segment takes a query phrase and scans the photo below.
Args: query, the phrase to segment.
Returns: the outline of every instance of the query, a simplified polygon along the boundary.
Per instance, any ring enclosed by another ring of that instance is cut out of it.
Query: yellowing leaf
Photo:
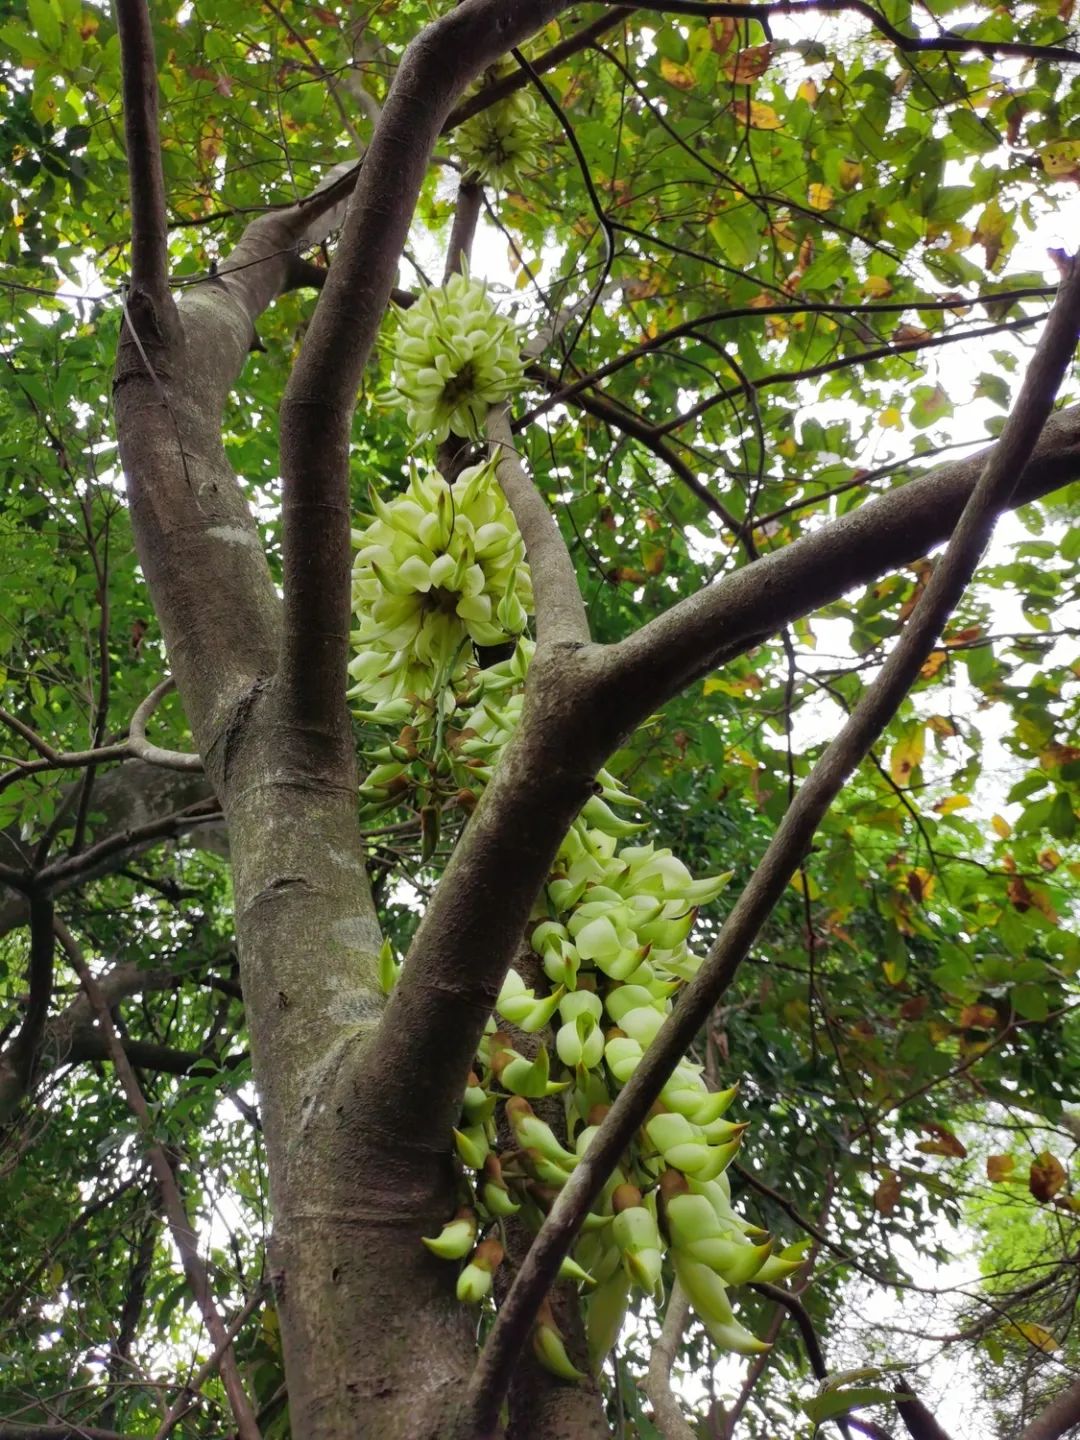
[[[888,407],[880,412],[877,418],[879,425],[883,428],[903,429],[903,420],[901,412],[897,407]]]
[[[834,199],[834,193],[830,186],[819,183],[812,183],[808,189],[808,199],[811,207],[818,210],[827,210],[832,206]]]
[[[925,1122],[924,1127],[934,1137],[930,1140],[918,1142],[915,1148],[923,1153],[951,1158],[964,1159],[967,1154],[967,1149],[954,1133],[938,1122]]]
[[[703,685],[703,695],[706,696],[719,692],[723,692],[725,688],[723,681],[714,677],[706,678]]]
[[[988,1180],[995,1183],[1003,1182],[1009,1179],[1015,1163],[1014,1158],[1008,1154],[988,1156],[986,1162],[986,1172]]]
[[[862,293],[868,297],[878,299],[887,297],[894,291],[891,281],[885,276],[872,274],[867,276],[862,286]]]
[[[762,75],[768,67],[773,53],[773,45],[766,44],[739,51],[735,57],[724,66],[725,77],[733,84],[749,84]]]
[[[803,894],[804,890],[810,900],[814,901],[820,898],[821,890],[814,878],[804,871],[798,871],[792,878],[790,884],[798,893]],[[804,887],[804,877],[806,882]]]
[[[666,551],[665,547],[652,546],[643,548],[643,564],[646,574],[655,577],[663,571],[666,561]]]
[[[1007,839],[1012,835],[1012,827],[1006,819],[998,814],[994,814],[991,818],[990,822],[993,829],[1000,838]]]
[[[944,798],[932,807],[936,812],[944,815],[948,815],[958,810],[968,807],[971,803],[970,797],[963,795],[953,795]]]
[[[900,1175],[894,1171],[888,1171],[874,1192],[873,1200],[874,1206],[878,1213],[884,1216],[888,1216],[893,1212],[900,1197],[902,1184]]]
[[[907,874],[906,880],[908,891],[917,905],[930,899],[936,885],[936,878],[922,867],[916,867]]]
[[[663,79],[676,88],[686,91],[694,88],[697,82],[693,70],[686,66],[665,57],[661,59],[660,68]]]
[[[985,252],[985,264],[987,269],[992,269],[1002,251],[1009,228],[1009,217],[996,199],[992,199],[984,208],[979,217],[972,239],[972,243],[983,245]]]
[[[864,168],[861,162],[845,159],[840,162],[838,174],[841,186],[846,190],[854,188],[863,178]]]
[[[777,447],[778,452],[787,458],[793,457],[797,452],[797,443],[793,437],[789,435]]]
[[[201,159],[207,164],[215,160],[220,153],[224,137],[224,133],[221,127],[211,120],[204,125],[198,145],[198,152]]]
[[[914,771],[922,762],[925,751],[925,733],[922,725],[917,725],[894,744],[890,753],[889,764],[889,772],[895,784],[904,785],[908,783]]]
[[[709,37],[712,49],[718,55],[724,55],[730,48],[735,39],[736,33],[736,23],[734,19],[728,18],[723,18],[710,21],[709,26]]]
[[[1080,140],[1059,140],[1048,144],[1040,151],[1044,172],[1051,178],[1057,180],[1080,180]]]
[[[948,717],[933,714],[927,721],[929,728],[937,735],[944,738],[955,737],[958,733],[956,726]]]
[[[979,625],[973,625],[952,633],[944,642],[948,647],[966,646],[981,637],[983,633],[983,627]]]
[[[800,84],[796,93],[798,98],[803,100],[811,106],[815,105],[819,95],[819,89],[815,82],[811,79],[807,79]]]
[[[1013,1322],[1016,1330],[1031,1344],[1044,1353],[1052,1353],[1059,1348],[1058,1342],[1052,1334],[1041,1326],[1033,1322]]]
[[[1050,924],[1055,925],[1059,924],[1059,916],[1049,897],[1045,891],[1037,886],[1031,893],[1031,899],[1033,904]]]
[[[753,128],[764,130],[775,130],[780,128],[783,122],[772,107],[753,101],[734,100],[732,104],[732,111],[739,121]]]
[[[943,650],[935,650],[930,654],[920,670],[920,676],[925,679],[933,679],[947,660],[947,652]]]
[[[971,1004],[963,1007],[959,1016],[959,1023],[961,1027],[989,1030],[997,1028],[999,1015],[993,1006],[985,1004]]]

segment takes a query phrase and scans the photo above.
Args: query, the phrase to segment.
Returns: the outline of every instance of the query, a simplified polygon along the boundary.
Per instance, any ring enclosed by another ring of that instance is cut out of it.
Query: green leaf
[[[1003,139],[992,124],[969,110],[955,110],[948,116],[949,129],[962,143],[966,150],[978,154],[984,153],[997,148],[1003,144]]]
[[[844,1390],[830,1390],[810,1400],[802,1402],[803,1409],[811,1420],[819,1425],[857,1409],[876,1404],[894,1403],[897,1397],[894,1391],[874,1386],[858,1386]]]

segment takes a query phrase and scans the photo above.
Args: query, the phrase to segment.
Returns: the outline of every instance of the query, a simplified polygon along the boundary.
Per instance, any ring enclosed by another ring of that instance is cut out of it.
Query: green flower
[[[464,123],[457,132],[459,155],[467,174],[471,174],[501,190],[520,183],[524,172],[538,168],[546,138],[546,129],[538,114],[535,100],[527,90],[521,90],[491,105]]]
[[[524,630],[532,597],[523,544],[494,472],[492,461],[464,470],[452,489],[436,471],[423,478],[414,473],[408,490],[387,504],[371,494],[375,518],[353,537],[358,548],[353,571],[353,602],[360,624],[352,636],[357,652],[348,669],[355,684],[349,695],[373,704],[409,696],[428,697],[464,675],[472,658],[472,645],[491,646],[511,641]]]
[[[462,274],[452,276],[444,287],[424,290],[410,309],[400,312],[400,328],[394,348],[395,367],[390,400],[405,405],[410,426],[418,435],[433,434],[437,442],[445,441],[450,432],[473,439],[481,439],[488,409],[506,399],[520,384],[523,374],[517,338],[509,321],[501,317],[491,303],[482,283]]]

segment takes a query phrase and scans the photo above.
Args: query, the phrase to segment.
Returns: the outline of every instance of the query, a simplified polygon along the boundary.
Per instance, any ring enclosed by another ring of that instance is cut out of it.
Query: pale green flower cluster
[[[527,933],[534,957],[528,975],[509,970],[468,1080],[455,1139],[465,1202],[427,1246],[460,1268],[456,1292],[464,1303],[487,1304],[504,1251],[497,1235],[504,1219],[517,1214],[535,1231],[587,1151],[605,1112],[636,1070],[673,1008],[673,998],[701,967],[688,942],[699,907],[717,899],[730,876],[696,879],[672,851],[632,840],[645,826],[616,813],[637,803],[616,778],[604,770],[561,846]],[[407,805],[418,818],[422,862],[434,855],[444,817],[470,813],[519,722],[532,644],[525,633],[532,595],[520,534],[489,462],[465,470],[451,487],[437,472],[413,476],[406,492],[385,503],[372,495],[373,519],[355,537],[356,656],[349,668],[365,721],[399,728],[380,750],[361,790],[362,803],[378,808]],[[560,1275],[580,1285],[591,1364],[598,1370],[616,1338],[635,1290],[657,1298],[666,1272],[678,1277],[715,1344],[744,1355],[766,1348],[736,1319],[727,1290],[752,1280],[781,1281],[801,1264],[799,1246],[774,1255],[770,1238],[734,1212],[726,1173],[747,1127],[724,1118],[737,1090],[709,1091],[700,1065],[683,1059],[599,1197]],[[489,406],[512,389],[517,347],[475,283],[458,276],[443,292],[429,291],[404,318],[398,350],[398,389],[427,430],[477,434]],[[567,1381],[580,1378],[549,1310],[534,1326],[533,1350],[542,1364]],[[473,647],[517,640],[512,656],[481,670]],[[557,1133],[529,1102],[560,1094],[565,1125]],[[400,969],[387,947],[379,972],[388,993]],[[551,1026],[551,1048],[522,1041]]]
[[[524,632],[532,598],[523,546],[515,522],[495,475],[492,461],[465,470],[452,488],[437,472],[414,473],[407,491],[388,504],[371,494],[375,518],[362,530],[354,532],[353,604],[359,623],[352,635],[357,652],[348,669],[355,684],[349,695],[370,702],[428,696],[462,676],[472,660],[472,645],[489,646],[509,641]]]
[[[500,316],[488,298],[483,283],[457,273],[442,287],[425,289],[410,308],[400,311],[400,329],[394,348],[395,367],[390,401],[403,401],[411,428],[418,436],[432,434],[437,442],[445,441],[450,432],[469,438],[480,439],[489,408],[501,402],[520,385],[523,374],[517,338],[510,322]]]
[[[535,99],[527,90],[520,90],[492,104],[464,123],[457,132],[458,153],[466,173],[472,173],[499,190],[519,184],[525,173],[538,167],[546,137],[545,128],[538,114]]]
[[[605,785],[601,776],[601,794],[589,799],[564,842],[546,890],[548,912],[560,920],[545,920],[534,933],[533,946],[543,957],[545,971],[555,983],[571,983],[581,966],[601,971],[609,980],[630,984],[640,975],[672,988],[671,981],[690,980],[700,964],[685,944],[699,907],[717,898],[731,876],[694,881],[686,867],[668,850],[646,846],[628,846],[616,851],[617,838],[641,827],[616,818],[605,798],[605,790],[616,804],[629,798]]]

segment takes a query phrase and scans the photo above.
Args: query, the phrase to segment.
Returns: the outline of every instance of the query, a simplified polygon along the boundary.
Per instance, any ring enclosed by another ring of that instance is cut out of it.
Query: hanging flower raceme
[[[400,311],[400,329],[394,345],[395,368],[390,399],[405,404],[409,423],[417,435],[431,434],[440,443],[451,433],[479,440],[489,408],[501,402],[521,385],[523,373],[518,341],[510,321],[500,316],[488,298],[483,284],[464,273],[453,275],[443,287],[425,289],[410,308]]]
[[[527,90],[520,90],[502,100],[494,102],[464,123],[457,132],[458,153],[467,175],[471,174],[499,189],[506,189],[521,182],[523,175],[539,166],[546,137],[545,127],[538,114],[535,99]]]
[[[695,879],[672,851],[636,841],[645,825],[619,812],[638,804],[613,774],[600,770],[595,790],[566,834],[526,932],[533,959],[508,972],[468,1079],[454,1140],[460,1165],[460,1209],[426,1245],[458,1268],[457,1294],[462,1303],[491,1304],[494,1275],[503,1260],[502,1222],[514,1215],[536,1232],[594,1138],[602,1117],[635,1071],[673,1008],[674,997],[701,967],[688,942],[699,908],[716,900],[730,877]],[[406,492],[387,503],[372,495],[373,519],[355,535],[354,602],[359,621],[351,671],[363,721],[395,727],[396,736],[375,752],[360,797],[369,810],[405,805],[418,819],[421,864],[433,857],[445,815],[470,811],[519,723],[532,642],[524,635],[532,590],[517,527],[489,462],[464,471],[452,487],[437,474],[414,475]],[[780,1281],[801,1264],[800,1246],[774,1255],[771,1238],[734,1212],[725,1171],[740,1148],[745,1125],[726,1118],[737,1090],[709,1091],[700,1065],[682,1060],[595,1203],[560,1277],[580,1285],[590,1361],[598,1371],[616,1338],[635,1292],[657,1299],[666,1279],[678,1278],[715,1344],[743,1355],[765,1348],[736,1318],[727,1291],[750,1281]],[[549,1313],[538,1316],[533,1351],[548,1369],[568,1382],[581,1378]],[[512,656],[482,669],[473,648],[516,640]],[[389,994],[401,968],[387,946],[380,956],[380,983]],[[471,282],[459,277],[458,295],[472,295]]]
[[[455,1139],[469,1205],[489,1228],[516,1214],[535,1230],[589,1147],[606,1110],[634,1073],[673,1007],[673,997],[701,965],[686,943],[699,907],[716,899],[730,876],[696,880],[670,850],[648,845],[618,846],[621,838],[644,827],[616,815],[613,806],[635,803],[616,779],[603,770],[597,777],[599,793],[570,828],[530,926],[530,942],[544,976],[531,984],[514,968],[507,974],[470,1078]],[[713,1342],[725,1350],[750,1356],[767,1348],[737,1319],[727,1291],[750,1281],[781,1281],[801,1265],[802,1245],[774,1254],[771,1238],[735,1213],[725,1172],[739,1150],[746,1126],[726,1118],[738,1090],[710,1091],[697,1064],[684,1060],[675,1068],[649,1118],[600,1194],[560,1275],[581,1285],[590,1361],[597,1372],[616,1338],[635,1292],[657,1298],[666,1273],[680,1280]],[[561,1357],[539,1325],[534,1349],[545,1366],[567,1380],[577,1376]],[[565,1143],[533,1105],[555,1095],[564,1109]],[[546,1031],[553,1033],[553,1047],[523,1040]],[[470,1280],[458,1293],[488,1293]]]
[[[490,646],[513,640],[524,631],[531,602],[531,588],[520,535],[495,476],[492,461],[463,471],[453,488],[435,471],[423,477],[414,472],[407,492],[387,504],[372,493],[373,520],[354,534],[353,604],[360,623],[352,636],[358,652],[348,668],[355,684],[349,695],[372,704],[408,697],[429,697],[462,679],[473,659],[473,645]],[[376,718],[406,718],[397,711]]]

